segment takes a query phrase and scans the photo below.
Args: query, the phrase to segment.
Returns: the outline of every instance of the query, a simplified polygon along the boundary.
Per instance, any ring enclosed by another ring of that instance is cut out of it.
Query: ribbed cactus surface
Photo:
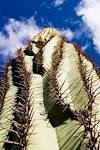
[[[9,62],[5,67],[5,71],[3,77],[0,81],[0,150],[100,150],[100,73],[96,68],[94,64],[82,51],[76,44],[69,42],[59,34],[59,32],[52,28],[48,28],[43,30],[36,36],[31,39],[28,43],[26,49],[19,49],[16,54],[16,57]]]

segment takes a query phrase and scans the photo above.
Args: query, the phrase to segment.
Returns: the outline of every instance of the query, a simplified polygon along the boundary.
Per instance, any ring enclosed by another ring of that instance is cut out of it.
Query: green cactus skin
[[[18,49],[16,56],[7,66],[5,70],[4,79],[0,80],[1,85],[0,86],[0,150],[56,150],[100,150],[100,73],[96,69],[94,64],[82,51],[76,44],[70,43],[63,38],[56,29],[48,28],[43,30],[36,36],[28,42],[26,49]]]

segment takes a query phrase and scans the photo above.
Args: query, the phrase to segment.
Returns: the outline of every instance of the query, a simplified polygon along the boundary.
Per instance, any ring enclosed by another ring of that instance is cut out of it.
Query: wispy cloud
[[[6,56],[14,56],[15,53],[18,47],[19,48],[25,46],[27,40],[32,38],[34,35],[38,33],[40,29],[37,25],[34,19],[34,17],[32,17],[28,19],[23,19],[20,21],[13,19],[15,18],[10,18],[8,22],[4,27],[3,31],[0,32],[0,54]]]
[[[25,47],[27,43],[28,40],[30,39],[40,31],[40,27],[37,25],[35,20],[34,17],[32,17],[28,19],[23,19],[19,21],[20,20],[16,20],[13,18],[9,18],[8,22],[5,25],[3,29],[0,33],[0,55],[3,55],[3,58],[7,59],[6,58],[6,57],[11,56],[11,57],[15,55],[16,50],[21,47]],[[62,35],[68,39],[69,40],[70,40],[74,37],[74,33],[69,28],[67,29],[58,29],[58,30],[61,34]]]
[[[62,36],[63,35],[66,39],[71,40],[74,38],[74,32],[72,32],[70,28],[66,29],[63,29],[59,30]]]
[[[84,24],[82,24],[88,26],[91,31],[93,39],[93,42],[98,53],[100,54],[100,18],[99,20],[100,16],[99,17],[100,13],[100,0],[90,0],[92,1],[88,0],[82,0],[82,1],[78,6],[76,10],[78,16],[81,16],[82,20]]]
[[[63,4],[65,0],[54,0],[54,5],[55,7],[59,6]]]

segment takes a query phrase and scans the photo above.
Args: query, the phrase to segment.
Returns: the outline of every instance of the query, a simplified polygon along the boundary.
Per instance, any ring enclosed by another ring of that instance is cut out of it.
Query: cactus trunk
[[[42,31],[29,42],[26,49],[19,49],[16,54],[16,58],[13,59],[6,67],[3,79],[0,80],[0,146],[0,150],[86,150],[84,149],[93,150],[100,150],[100,74],[97,70],[94,64],[78,46],[74,43],[70,43],[59,34],[55,29],[47,28]]]

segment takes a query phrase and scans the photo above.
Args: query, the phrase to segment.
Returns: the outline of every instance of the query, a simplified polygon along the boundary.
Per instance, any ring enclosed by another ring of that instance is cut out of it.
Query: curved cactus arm
[[[4,149],[3,148],[5,141],[7,141],[7,136],[10,129],[11,131],[11,127],[13,116],[14,107],[15,103],[15,99],[18,88],[17,87],[13,85],[12,76],[12,69],[10,65],[9,67],[7,77],[8,75],[9,87],[9,88],[5,96],[4,103],[4,105],[2,109],[2,113],[0,117],[0,149]]]

